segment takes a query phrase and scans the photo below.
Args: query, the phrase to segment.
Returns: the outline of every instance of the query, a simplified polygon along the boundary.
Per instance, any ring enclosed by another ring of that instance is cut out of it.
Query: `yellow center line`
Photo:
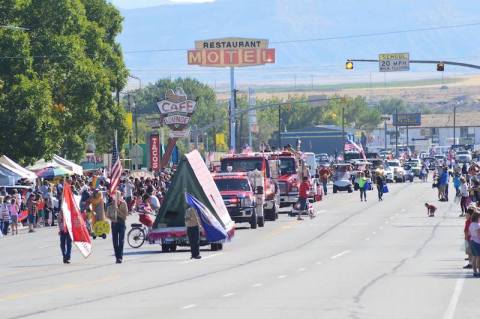
[[[13,293],[8,295],[0,296],[0,302],[17,300],[21,298],[29,297],[37,295],[53,293],[54,292],[69,290],[77,288],[81,288],[86,287],[92,285],[97,285],[100,283],[110,282],[120,277],[116,274],[111,276],[96,280],[84,282],[76,284],[65,284],[60,286],[42,290],[34,291]]]

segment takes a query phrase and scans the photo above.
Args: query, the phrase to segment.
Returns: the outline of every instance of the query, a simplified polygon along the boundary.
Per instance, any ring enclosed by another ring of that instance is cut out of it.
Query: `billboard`
[[[187,57],[189,65],[196,65],[210,67],[240,67],[260,65],[268,63],[275,63],[275,49],[268,47],[268,40],[262,39],[236,38],[223,38],[217,39],[195,41],[195,49],[188,50]]]
[[[420,126],[421,124],[421,113],[405,113],[399,114],[401,113],[397,114],[393,114],[393,125],[396,126]]]

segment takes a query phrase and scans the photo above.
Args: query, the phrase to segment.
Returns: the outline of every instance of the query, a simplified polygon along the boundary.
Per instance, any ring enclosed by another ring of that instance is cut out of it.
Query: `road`
[[[275,222],[270,222],[262,229],[239,228],[235,237],[221,252],[202,251],[203,259],[191,261],[187,250],[164,254],[158,245],[144,246],[137,250],[126,248],[124,264],[115,264],[111,240],[95,240],[93,256],[85,260],[75,250],[70,266],[62,263],[55,229],[41,229],[35,233],[0,239],[0,300],[1,318],[89,318],[316,318],[444,318],[479,318],[478,289],[480,280],[472,277],[470,272],[462,270],[465,255],[461,252],[463,224],[455,204],[437,202],[430,184],[417,182],[413,184],[394,184],[382,203],[376,200],[374,192],[368,192],[369,202],[360,202],[358,192],[330,194],[315,207],[318,212],[317,219],[298,221],[284,214]],[[424,205],[426,201],[435,202],[438,208],[436,217],[428,219]]]

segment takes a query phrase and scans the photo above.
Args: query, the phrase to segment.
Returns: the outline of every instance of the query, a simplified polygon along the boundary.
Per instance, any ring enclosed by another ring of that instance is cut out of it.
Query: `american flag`
[[[123,170],[120,160],[118,151],[117,146],[117,135],[115,131],[115,137],[113,145],[112,160],[112,168],[110,174],[110,194],[113,194],[116,190],[118,186]]]
[[[345,142],[344,149],[346,152],[350,152],[354,151],[358,152],[362,155],[363,159],[366,159],[365,153],[362,146],[357,145],[356,143],[349,139]]]

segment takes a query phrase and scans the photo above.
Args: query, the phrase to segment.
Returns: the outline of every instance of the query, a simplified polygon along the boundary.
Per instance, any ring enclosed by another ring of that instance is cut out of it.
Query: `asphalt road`
[[[161,253],[160,245],[146,245],[138,249],[126,248],[123,264],[115,264],[110,238],[94,240],[94,254],[85,260],[74,250],[71,265],[64,265],[60,254],[56,229],[41,229],[35,233],[0,239],[0,318],[89,318],[297,318],[444,318],[480,318],[479,279],[473,278],[470,272],[461,269],[464,264],[463,243],[463,220],[458,217],[457,204],[438,202],[429,183],[393,184],[383,202],[377,202],[375,192],[368,192],[368,202],[360,202],[358,192],[330,194],[315,207],[318,213],[316,219],[299,221],[284,214],[276,221],[256,230],[239,228],[235,237],[221,252],[202,251],[203,259],[191,261],[189,251],[181,249],[174,253]],[[427,218],[424,206],[425,201],[436,203],[439,208],[435,218]]]

